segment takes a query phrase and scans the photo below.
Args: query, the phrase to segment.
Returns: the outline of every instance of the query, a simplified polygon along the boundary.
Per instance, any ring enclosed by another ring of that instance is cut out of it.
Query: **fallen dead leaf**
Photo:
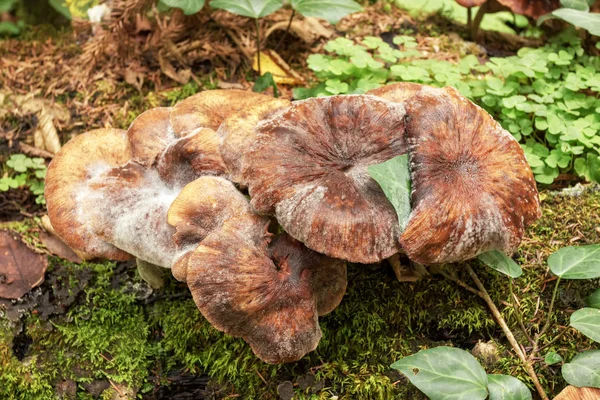
[[[553,400],[596,400],[600,399],[600,389],[596,388],[592,388],[586,387],[579,388],[574,386],[568,386],[557,396]]]
[[[279,84],[294,85],[302,84],[304,81],[301,76],[290,68],[290,67],[275,51],[267,49],[268,50],[261,51],[261,74],[263,75],[269,71],[273,76],[274,81]],[[253,60],[253,69],[258,72],[258,67],[257,56],[255,55]]]
[[[0,297],[8,299],[18,299],[35,287],[43,282],[46,269],[48,265],[47,257],[36,253],[31,250],[20,240],[15,239],[8,231],[0,231]]]
[[[45,232],[40,232],[39,236],[40,240],[50,253],[61,258],[69,261],[75,263],[80,264],[82,261],[80,257],[68,246],[61,240],[57,237],[53,235],[49,234]]]
[[[158,58],[161,71],[167,76],[177,82],[183,84],[187,84],[191,77],[191,69],[185,69],[178,71],[175,69],[168,59],[164,56],[162,52],[159,52]]]
[[[294,20],[290,26],[290,31],[298,37],[304,42],[310,45],[317,41],[318,39],[323,38],[328,39],[332,37],[334,33],[333,31],[325,26],[315,18],[307,17],[301,20]],[[288,21],[281,21],[271,26],[265,33],[265,38],[269,37],[275,30],[282,31],[277,35],[283,35],[288,25]]]
[[[34,146],[39,149],[47,151],[55,155],[61,148],[60,140],[55,126],[53,122],[53,118],[51,114],[43,105],[37,114],[39,121],[34,133]]]

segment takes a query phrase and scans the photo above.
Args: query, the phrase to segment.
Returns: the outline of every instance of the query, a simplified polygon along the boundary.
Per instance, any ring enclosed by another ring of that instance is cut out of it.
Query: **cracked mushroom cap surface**
[[[422,91],[405,102],[408,118],[406,134],[409,149],[412,184],[412,211],[406,228],[401,237],[402,248],[411,260],[424,264],[434,264],[461,261],[472,258],[483,252],[495,249],[510,254],[517,248],[527,226],[541,215],[537,189],[532,172],[518,142],[485,111],[463,97],[453,88],[436,89],[425,86]]]
[[[399,251],[399,226],[395,210],[377,183],[368,174],[367,167],[390,159],[407,151],[404,140],[405,110],[402,105],[366,95],[351,95],[309,99],[294,103],[283,112],[260,124],[245,156],[242,177],[248,184],[252,204],[259,212],[275,216],[282,227],[293,237],[317,252],[352,262],[371,263],[380,261]]]
[[[230,172],[230,176],[233,181],[246,187],[247,183],[242,182],[242,166],[244,155],[247,150],[248,145],[256,133],[255,129],[260,122],[267,119],[284,108],[290,106],[291,102],[287,100],[274,98],[245,108],[225,119],[217,131],[217,135],[220,137],[221,143],[220,149],[223,160]]]
[[[189,97],[176,104],[173,108],[170,117],[171,126],[178,136],[185,136],[192,131],[201,128],[209,128],[216,131],[221,123],[230,115],[252,105],[271,100],[271,96],[240,90],[235,90],[214,90],[204,91]]]
[[[280,363],[296,361],[317,347],[322,335],[318,322],[319,313],[330,311],[339,304],[346,288],[346,270],[345,263],[314,252],[285,234],[277,236],[268,246],[264,240],[248,239],[235,225],[227,223],[218,231],[208,236],[190,256],[187,281],[197,306],[205,317],[218,329],[233,336],[241,337],[249,344],[256,355],[267,363]],[[256,235],[265,235],[265,231],[257,230]]]
[[[108,243],[92,230],[88,222],[87,216],[83,213],[78,198],[82,189],[86,187],[88,181],[112,168],[125,163],[132,157],[132,152],[126,131],[114,129],[98,129],[77,136],[70,140],[55,156],[49,165],[45,182],[45,195],[50,221],[58,236],[69,246],[97,257],[119,260],[126,260],[132,258],[129,254]]]
[[[421,91],[424,85],[415,83],[407,82],[399,82],[376,88],[366,93],[374,96],[380,97],[386,100],[399,103],[403,103],[410,98],[416,94]]]

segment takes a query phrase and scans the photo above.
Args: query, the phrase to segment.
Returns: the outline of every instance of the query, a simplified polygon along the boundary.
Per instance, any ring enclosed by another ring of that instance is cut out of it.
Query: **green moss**
[[[398,373],[388,366],[396,360],[424,348],[444,344],[470,349],[480,340],[494,339],[498,343],[500,360],[488,368],[488,372],[510,374],[532,385],[482,301],[476,296],[437,276],[414,283],[398,283],[388,266],[373,271],[362,266],[350,266],[348,291],[341,305],[329,315],[320,318],[323,336],[317,350],[296,363],[275,366],[266,364],[257,359],[243,340],[225,335],[211,327],[197,310],[184,285],[170,278],[156,300],[147,304],[136,297],[135,286],[140,285],[133,263],[124,268],[113,263],[75,265],[53,258],[51,268],[57,268],[59,263],[70,271],[67,286],[76,288],[81,271],[91,271],[94,277],[86,286],[77,304],[64,315],[43,322],[36,314],[28,317],[25,330],[34,342],[22,363],[12,355],[13,333],[6,324],[0,324],[0,398],[31,399],[52,398],[53,389],[58,379],[72,379],[79,384],[78,398],[89,398],[82,385],[97,378],[132,387],[150,389],[149,374],[165,382],[168,372],[182,367],[193,373],[210,375],[220,388],[221,395],[238,394],[243,398],[277,399],[277,384],[311,373],[324,383],[324,388],[316,393],[294,386],[299,399],[329,398],[335,394],[341,399],[383,399],[396,398],[419,399],[421,395]],[[532,334],[544,319],[552,289],[545,261],[553,251],[572,242],[576,244],[599,242],[600,195],[588,192],[579,197],[548,196],[543,203],[543,217],[531,227],[517,257],[524,268],[524,276],[514,281],[514,292],[518,297],[523,317]],[[473,266],[514,332],[525,343],[511,301],[507,278],[472,261]],[[556,312],[552,317],[555,326],[541,344],[555,336],[559,325],[566,325],[570,311],[599,285],[592,281],[562,282]],[[595,346],[580,334],[572,331],[551,347],[568,360],[578,351]],[[554,395],[564,386],[558,368],[537,364],[536,368],[543,385]],[[470,281],[461,264],[449,267],[466,281]]]

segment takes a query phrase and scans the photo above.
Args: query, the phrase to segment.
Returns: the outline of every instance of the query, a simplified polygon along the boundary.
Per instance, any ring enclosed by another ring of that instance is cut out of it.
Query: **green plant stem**
[[[287,26],[285,32],[284,32],[276,46],[275,45],[274,51],[277,51],[281,45],[283,41],[288,34],[291,27],[292,22],[296,12],[296,10],[293,10]]]
[[[566,327],[549,342],[544,345],[539,347],[538,351],[540,352],[549,347],[555,343],[564,336],[564,335],[568,330],[569,332],[569,327]]]
[[[559,284],[562,278],[558,277],[554,288],[552,296],[551,301],[547,315],[546,321],[539,334],[540,337],[545,334],[548,329],[549,329],[550,323],[551,318],[557,293]]]
[[[536,389],[542,400],[548,400],[548,396],[546,394],[532,365],[529,361],[501,314],[482,283],[471,267],[468,264],[466,267],[469,274],[481,293],[480,297],[485,301],[495,319],[502,329],[509,342],[513,348],[533,382]]]
[[[261,50],[260,41],[260,34],[259,23],[258,18],[255,19],[256,37],[257,58],[257,63],[259,76],[262,76],[260,54]]]

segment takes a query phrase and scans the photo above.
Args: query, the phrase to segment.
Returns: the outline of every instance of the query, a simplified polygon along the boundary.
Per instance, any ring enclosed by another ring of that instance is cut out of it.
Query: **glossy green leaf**
[[[71,12],[63,0],[49,0],[49,4],[58,12],[64,16],[66,18],[70,20],[72,19],[72,15]]]
[[[586,336],[595,341],[600,343],[600,309],[594,308],[583,308],[573,313],[570,318],[570,326],[576,329]]]
[[[552,365],[563,361],[563,359],[558,353],[554,352],[549,352],[545,355],[544,362],[548,365]]]
[[[403,373],[412,383],[432,400],[484,400],[488,395],[488,377],[484,369],[474,357],[466,351],[450,347],[441,346],[432,349],[424,350],[395,362],[391,367]]]
[[[589,6],[586,0],[560,0],[561,6],[567,8],[574,9],[582,11],[589,11]]]
[[[3,21],[1,22],[0,23],[0,35],[6,34],[13,35],[17,35],[19,34],[21,30],[19,26],[12,22],[8,21]]]
[[[291,4],[292,8],[304,16],[320,18],[324,19],[333,24],[335,24],[345,16],[361,10],[362,8],[356,1],[350,0],[291,0]]]
[[[585,302],[588,307],[600,309],[600,289],[596,290],[596,291],[586,298]]]
[[[563,279],[590,279],[600,277],[600,245],[571,246],[562,248],[550,255],[547,262],[552,272]]]
[[[488,380],[489,400],[531,400],[532,396],[530,391],[525,384],[518,379],[508,375],[492,374],[487,374]]]
[[[522,274],[522,270],[520,266],[511,258],[505,254],[497,250],[493,250],[481,254],[477,257],[481,262],[494,269],[513,278],[519,278]]]
[[[579,387],[593,387],[600,388],[600,350],[589,350],[581,353],[574,357],[569,363],[565,363],[562,367],[562,374],[564,379],[570,384]]]
[[[408,157],[407,155],[401,155],[382,163],[368,166],[368,174],[379,184],[387,198],[394,207],[396,211],[401,230],[402,232],[406,226],[411,210],[410,200],[411,188],[411,184]]]
[[[223,9],[229,12],[239,15],[251,18],[261,18],[270,14],[276,11],[283,6],[282,0],[212,0],[210,4],[213,8]]]
[[[205,0],[160,0],[165,4],[170,7],[174,8],[178,8],[182,10],[186,15],[191,15],[196,13],[200,11],[203,7],[205,3]]]

